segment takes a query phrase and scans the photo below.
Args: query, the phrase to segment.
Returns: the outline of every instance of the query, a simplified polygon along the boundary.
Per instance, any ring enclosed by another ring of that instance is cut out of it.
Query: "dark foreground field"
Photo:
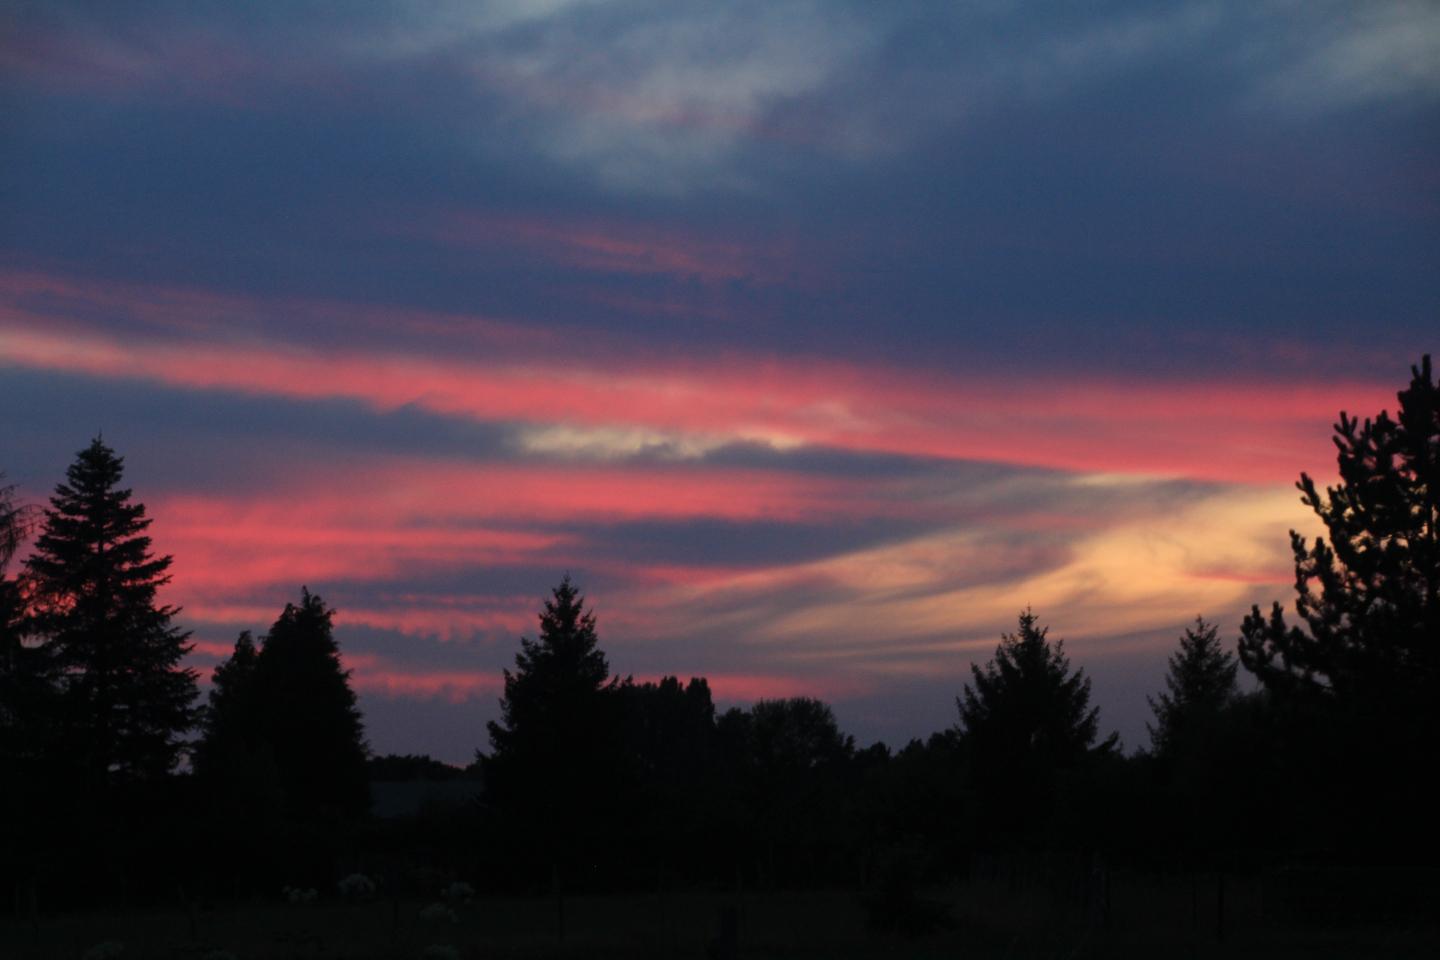
[[[1346,912],[1343,904],[1310,903],[1304,907],[1314,917],[1276,916],[1296,904],[1257,879],[1228,878],[1222,888],[1216,877],[1199,878],[1116,877],[1110,885],[1108,912],[1098,898],[1085,907],[1047,893],[972,884],[928,891],[926,901],[948,912],[949,926],[925,935],[875,930],[863,899],[846,892],[747,893],[739,902],[738,958],[911,957],[917,958],[1090,957],[1432,957],[1440,946],[1440,929],[1434,921],[1363,919],[1335,920]],[[426,903],[410,901],[325,902],[298,906],[272,902],[201,909],[41,916],[36,922],[8,918],[0,929],[0,958],[162,958],[258,960],[262,958],[377,958],[710,957],[724,906],[737,900],[712,894],[676,893],[566,899],[562,939],[555,900],[481,898],[455,908],[456,919],[422,917]]]

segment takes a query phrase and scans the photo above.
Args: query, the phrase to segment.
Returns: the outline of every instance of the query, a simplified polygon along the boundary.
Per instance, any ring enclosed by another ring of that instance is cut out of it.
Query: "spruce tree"
[[[1091,684],[1081,668],[1072,672],[1062,641],[1048,642],[1048,628],[1039,626],[1035,614],[1028,610],[1020,614],[1018,633],[1004,634],[992,660],[982,668],[971,664],[973,687],[967,683],[957,702],[964,736],[984,752],[999,755],[1032,757],[1056,764],[1071,764],[1091,750],[1098,732],[1098,709],[1089,706]],[[1114,743],[1113,734],[1102,746]]]
[[[68,753],[85,767],[90,779],[99,783],[155,780],[174,768],[183,746],[183,736],[195,724],[196,675],[182,665],[189,634],[171,624],[179,608],[158,603],[157,590],[168,582],[171,557],[152,554],[145,509],[122,484],[123,460],[97,438],[77,456],[44,512],[43,527],[25,567],[35,603],[28,626],[42,641],[64,688],[62,731]]]
[[[202,738],[196,749],[194,763],[197,775],[206,780],[223,781],[240,758],[255,749],[260,738],[260,716],[258,710],[255,679],[258,654],[250,631],[245,630],[237,639],[230,657],[218,664],[213,673],[208,702],[202,714]]]
[[[567,574],[544,603],[537,640],[521,639],[514,672],[505,670],[500,722],[488,723],[492,753],[483,760],[487,798],[512,827],[525,835],[533,853],[540,853],[556,869],[600,840],[604,819],[596,812],[612,799],[614,781],[619,771],[619,702],[604,653],[599,648],[594,614],[585,610],[584,598]],[[584,802],[590,814],[581,817],[576,806]]]
[[[608,662],[599,647],[594,614],[584,610],[584,598],[567,575],[544,603],[538,639],[521,638],[515,673],[505,669],[500,721],[487,724],[495,760],[524,757],[558,759],[573,751],[593,722],[599,698],[609,675]]]
[[[1235,656],[1222,648],[1216,626],[1197,616],[1194,626],[1186,629],[1180,640],[1179,650],[1169,657],[1165,692],[1147,700],[1155,717],[1155,724],[1147,724],[1155,754],[1164,756],[1193,745],[1192,740],[1208,726],[1212,725],[1237,694],[1236,678],[1238,667]]]
[[[1311,541],[1292,530],[1298,624],[1289,622],[1279,602],[1266,615],[1255,606],[1242,623],[1240,662],[1262,682],[1274,730],[1268,760],[1276,773],[1270,807],[1283,811],[1292,843],[1322,846],[1356,858],[1422,862],[1440,853],[1440,834],[1426,793],[1414,789],[1415,772],[1430,765],[1440,733],[1440,395],[1428,355],[1411,370],[1411,383],[1397,395],[1399,412],[1361,421],[1342,412],[1334,429],[1340,482],[1321,492],[1311,477],[1302,473],[1297,487],[1327,532]]]
[[[364,740],[363,721],[333,634],[333,611],[320,597],[302,588],[301,603],[287,605],[268,633],[254,661],[253,692],[258,740],[272,757],[290,813],[300,818],[339,815],[362,815],[369,807],[369,789],[366,768],[368,748]],[[236,707],[232,719],[244,724],[242,670],[232,657],[220,708]],[[236,645],[242,659],[248,657],[242,645]]]
[[[1098,708],[1089,707],[1091,684],[1081,668],[1072,671],[1061,640],[1050,643],[1047,628],[1038,625],[1035,614],[1028,610],[1020,614],[1018,633],[1004,634],[993,659],[982,668],[971,664],[972,680],[957,699],[962,742],[973,765],[974,775],[992,813],[1005,827],[1029,829],[1027,821],[1047,818],[1061,779],[1085,766],[1092,756],[1113,752],[1119,739],[1114,733],[1097,746]]]
[[[1296,571],[1296,611],[1305,629],[1289,624],[1279,601],[1265,617],[1257,605],[1244,620],[1239,651],[1242,663],[1276,696],[1322,702],[1359,714],[1404,714],[1436,733],[1440,698],[1440,391],[1433,379],[1429,355],[1413,370],[1410,386],[1398,394],[1399,410],[1393,420],[1387,411],[1363,423],[1342,413],[1334,429],[1341,483],[1320,493],[1313,479],[1303,472],[1297,485],[1303,501],[1321,520],[1329,534],[1310,541],[1292,530],[1290,536]]]

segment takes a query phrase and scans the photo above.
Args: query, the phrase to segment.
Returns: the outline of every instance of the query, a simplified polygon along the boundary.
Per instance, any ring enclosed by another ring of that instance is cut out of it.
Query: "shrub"
[[[442,898],[447,902],[453,904],[468,902],[475,896],[476,891],[470,884],[460,881],[451,883],[441,891]]]
[[[341,879],[337,885],[338,891],[341,896],[349,900],[365,900],[374,896],[376,892],[376,884],[366,875],[359,873],[353,873]]]

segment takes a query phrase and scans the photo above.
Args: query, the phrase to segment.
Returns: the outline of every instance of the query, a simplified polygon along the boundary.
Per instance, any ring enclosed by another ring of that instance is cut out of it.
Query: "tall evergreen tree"
[[[971,664],[973,685],[967,684],[957,702],[964,736],[986,753],[1011,756],[1021,755],[1059,764],[1069,763],[1084,756],[1093,746],[1098,732],[1098,709],[1089,706],[1091,684],[1081,668],[1072,672],[1061,641],[1048,642],[1048,628],[1039,626],[1035,614],[1028,610],[1020,614],[1018,633],[1004,634],[992,660],[982,668]],[[1101,747],[1115,743],[1113,734]]]
[[[1018,633],[1004,634],[992,660],[982,668],[971,664],[972,680],[957,699],[962,740],[974,766],[974,773],[994,815],[1011,827],[1028,827],[1027,820],[1046,817],[1061,777],[1085,765],[1092,755],[1112,752],[1119,740],[1114,733],[1097,746],[1098,708],[1090,707],[1091,684],[1081,668],[1072,671],[1061,640],[1050,643],[1047,628],[1038,625],[1035,614],[1028,610],[1020,614]]]
[[[1154,753],[1164,756],[1180,749],[1203,729],[1213,725],[1220,714],[1233,700],[1237,693],[1236,678],[1238,667],[1235,656],[1222,648],[1216,626],[1197,616],[1194,626],[1186,629],[1180,640],[1179,649],[1169,657],[1165,692],[1147,699],[1155,718],[1154,724],[1147,724]]]
[[[606,657],[599,648],[594,614],[585,610],[583,596],[567,574],[544,603],[537,640],[521,639],[514,672],[505,670],[500,721],[487,724],[493,752],[483,761],[487,798],[514,827],[524,831],[533,851],[558,867],[600,841],[604,825],[593,811],[611,798],[610,785],[619,772],[618,709]]]
[[[1440,397],[1427,354],[1413,371],[1410,386],[1398,394],[1399,411],[1393,420],[1387,411],[1363,423],[1341,412],[1334,436],[1341,482],[1320,494],[1312,477],[1302,473],[1298,486],[1304,504],[1314,511],[1329,532],[1311,542],[1293,530],[1290,535],[1296,570],[1296,612],[1306,628],[1289,625],[1278,601],[1267,618],[1256,606],[1243,622],[1239,652],[1243,664],[1275,695],[1333,702],[1360,714],[1403,713],[1436,731],[1440,700]]]
[[[369,805],[367,754],[362,718],[333,634],[333,611],[320,597],[303,588],[300,604],[287,604],[254,657],[253,692],[257,738],[273,758],[290,813],[300,817],[364,814]],[[243,725],[249,710],[244,701],[248,652],[243,643],[236,644],[240,662],[231,658],[220,708],[233,711],[230,718]]]
[[[1320,492],[1312,478],[1303,473],[1297,486],[1327,532],[1311,541],[1292,531],[1298,625],[1288,622],[1280,602],[1266,616],[1255,606],[1243,622],[1239,653],[1242,664],[1262,682],[1274,729],[1268,760],[1280,773],[1267,804],[1282,811],[1292,844],[1337,850],[1357,859],[1423,860],[1440,852],[1440,833],[1425,794],[1414,789],[1415,770],[1429,766],[1440,734],[1440,395],[1428,355],[1414,368],[1408,388],[1398,393],[1398,413],[1361,421],[1342,412],[1334,434],[1341,483]]]
[[[274,750],[268,738],[260,706],[260,692],[256,679],[259,655],[249,630],[238,636],[231,655],[215,668],[207,704],[202,717],[202,737],[194,753],[195,777],[204,806],[202,816],[208,821],[226,824],[210,839],[209,862],[220,867],[237,892],[249,885],[272,885],[276,866],[294,861],[294,847],[260,842],[280,835],[286,801]]]
[[[218,785],[233,780],[232,775],[247,768],[246,759],[262,749],[262,720],[259,709],[255,677],[257,669],[258,653],[250,631],[245,630],[237,639],[230,657],[218,664],[214,671],[207,704],[202,714],[202,736],[194,755],[195,772],[200,778]]]
[[[80,759],[93,779],[103,782],[155,780],[172,770],[195,718],[196,677],[180,663],[189,650],[188,634],[171,624],[179,608],[158,603],[157,590],[169,581],[170,557],[152,554],[145,509],[121,483],[124,461],[98,439],[78,455],[44,513],[43,528],[26,566],[34,604],[28,627],[43,640],[63,684],[65,718],[62,731],[70,755]]]

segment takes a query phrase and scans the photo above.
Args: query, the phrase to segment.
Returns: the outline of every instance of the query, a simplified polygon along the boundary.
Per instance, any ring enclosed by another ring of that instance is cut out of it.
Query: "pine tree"
[[[1039,626],[1035,614],[1028,610],[1020,614],[1018,633],[1003,635],[994,657],[984,668],[971,664],[973,685],[967,684],[958,700],[962,742],[974,765],[974,774],[993,814],[1010,827],[1025,827],[1027,820],[1046,817],[1062,777],[1083,767],[1092,756],[1113,752],[1119,740],[1114,733],[1096,747],[1098,708],[1089,707],[1091,684],[1081,668],[1072,672],[1061,641],[1048,642],[1048,628]]]
[[[1255,606],[1242,624],[1240,660],[1263,684],[1274,731],[1268,759],[1277,774],[1269,806],[1281,811],[1293,843],[1346,849],[1346,856],[1423,862],[1440,852],[1440,834],[1426,793],[1414,789],[1416,771],[1430,765],[1440,728],[1440,396],[1426,355],[1398,397],[1398,413],[1360,421],[1342,412],[1334,434],[1341,483],[1320,492],[1311,477],[1302,473],[1297,489],[1327,530],[1311,542],[1292,530],[1298,626],[1288,622],[1278,601],[1266,616]]]
[[[212,836],[209,846],[210,860],[222,864],[237,890],[248,884],[268,885],[273,882],[275,849],[264,841],[276,836],[283,819],[285,797],[272,746],[265,733],[257,681],[259,655],[249,630],[238,636],[231,655],[216,667],[202,723],[202,738],[194,754],[195,775],[207,820],[226,825]],[[276,859],[290,861],[295,851],[285,848]]]
[[[599,648],[594,614],[585,610],[583,596],[567,575],[544,603],[537,640],[521,639],[514,672],[505,670],[500,721],[487,724],[493,752],[483,762],[487,797],[512,825],[524,831],[551,863],[557,864],[598,840],[603,823],[593,813],[594,805],[607,803],[618,768],[618,704],[605,655]],[[588,819],[578,816],[577,804],[588,801],[593,814]]]
[[[223,778],[227,767],[233,766],[237,755],[245,752],[258,740],[260,733],[260,716],[257,708],[255,678],[258,654],[250,631],[245,630],[237,639],[230,657],[218,664],[213,673],[207,705],[202,713],[202,738],[196,749],[194,760],[196,773],[205,780]]]
[[[1310,542],[1293,530],[1290,535],[1296,570],[1296,610],[1306,629],[1289,625],[1278,601],[1267,618],[1256,606],[1243,622],[1239,652],[1243,665],[1255,674],[1272,694],[1342,704],[1360,714],[1404,713],[1414,720],[1423,717],[1434,732],[1440,700],[1440,399],[1428,354],[1413,371],[1410,386],[1398,394],[1399,412],[1394,420],[1385,412],[1362,423],[1342,412],[1334,433],[1341,483],[1320,493],[1311,477],[1302,473],[1298,486],[1304,503],[1320,518],[1329,533]]]
[[[1216,626],[1197,616],[1194,626],[1186,629],[1180,640],[1180,648],[1169,657],[1166,681],[1167,691],[1147,700],[1155,717],[1155,724],[1147,724],[1154,753],[1164,756],[1184,748],[1190,740],[1208,725],[1212,725],[1237,694],[1236,678],[1238,667],[1235,656],[1222,648]]]
[[[1064,654],[1062,639],[1050,644],[1047,627],[1038,626],[1035,614],[1028,610],[1019,615],[1019,632],[1003,635],[992,660],[984,668],[971,664],[973,687],[968,683],[957,701],[964,736],[987,752],[1040,758],[1055,764],[1072,763],[1089,752],[1098,733],[1098,708],[1089,708],[1091,683],[1081,668],[1071,672],[1068,658]],[[1101,746],[1106,748],[1116,740],[1114,734]]]
[[[320,597],[302,588],[301,603],[287,605],[268,633],[254,661],[254,708],[259,739],[272,757],[290,813],[302,818],[337,814],[362,815],[370,805],[363,721],[333,634],[334,609],[328,608]],[[242,696],[244,667],[237,667],[232,657],[225,695]],[[241,722],[246,711],[237,710]]]
[[[188,633],[171,625],[179,608],[157,603],[157,591],[169,581],[170,556],[153,556],[144,505],[132,501],[132,491],[121,487],[124,461],[98,439],[79,454],[45,510],[42,530],[26,566],[35,604],[28,627],[43,640],[63,686],[65,718],[62,725],[68,751],[82,762],[92,778],[102,783],[153,780],[173,769],[183,746],[183,736],[195,723],[196,677],[180,664],[189,650]]]
[[[584,610],[584,598],[567,575],[544,604],[537,641],[522,637],[514,674],[504,670],[504,694],[500,703],[502,720],[487,725],[495,758],[525,755],[560,757],[591,722],[593,712],[609,675],[607,659],[599,646],[594,614]]]

